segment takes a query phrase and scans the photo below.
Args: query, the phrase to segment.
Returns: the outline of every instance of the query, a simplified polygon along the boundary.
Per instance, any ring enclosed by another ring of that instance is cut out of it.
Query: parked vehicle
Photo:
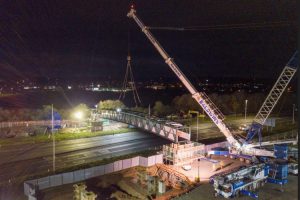
[[[290,163],[288,166],[288,172],[295,175],[298,175],[298,164],[296,163]]]
[[[183,165],[182,168],[186,171],[192,170],[190,169],[192,168],[191,165]]]
[[[250,128],[250,126],[246,124],[242,124],[244,125],[239,126],[239,130],[246,131],[248,131]]]
[[[172,126],[176,128],[180,128],[184,126],[183,125],[179,123],[175,122],[167,122],[164,124]]]

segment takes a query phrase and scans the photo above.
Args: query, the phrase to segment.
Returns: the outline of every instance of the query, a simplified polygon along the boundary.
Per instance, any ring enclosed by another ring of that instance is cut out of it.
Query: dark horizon
[[[24,78],[33,79],[44,79],[87,80],[91,79],[112,80],[122,80],[126,69],[126,60],[128,45],[128,30],[130,30],[130,49],[133,60],[132,65],[135,79],[140,81],[159,80],[161,76],[165,79],[176,80],[175,76],[140,30],[133,20],[126,17],[131,1],[98,1],[94,0],[88,2],[63,0],[59,1],[20,1],[15,2],[2,2],[0,6],[0,29],[1,33],[0,52],[0,67],[2,71],[0,80],[11,81]],[[171,27],[211,26],[237,24],[245,24],[249,28],[193,31],[172,31],[152,30],[154,35],[190,80],[195,83],[204,77],[224,79],[236,78],[247,79],[266,79],[275,80],[296,49],[296,1],[283,2],[265,1],[239,1],[234,3],[205,1],[201,3],[192,0],[188,1],[166,1],[136,2],[137,13],[147,26]],[[282,25],[252,28],[250,24],[277,23]]]

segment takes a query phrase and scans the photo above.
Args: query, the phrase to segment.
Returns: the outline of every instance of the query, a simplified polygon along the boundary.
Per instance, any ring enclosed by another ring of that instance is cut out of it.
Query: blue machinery
[[[224,175],[218,175],[214,177],[211,182],[213,185],[216,192],[215,195],[216,196],[220,195],[226,198],[229,198],[241,195],[246,195],[251,196],[256,198],[258,195],[252,191],[262,186],[266,183],[268,176],[269,172],[269,168],[263,163],[254,165],[235,171],[228,173]]]
[[[245,195],[257,199],[259,195],[254,191],[260,187],[262,187],[265,183],[269,183],[278,184],[282,186],[287,183],[288,170],[287,155],[287,145],[274,145],[274,149],[276,160],[270,160],[267,158],[261,160],[267,163],[261,163],[240,169],[236,169],[230,172],[224,173],[219,174],[211,177],[210,182],[213,185],[216,192],[215,194],[216,196],[220,195],[226,198],[229,198],[241,195]]]

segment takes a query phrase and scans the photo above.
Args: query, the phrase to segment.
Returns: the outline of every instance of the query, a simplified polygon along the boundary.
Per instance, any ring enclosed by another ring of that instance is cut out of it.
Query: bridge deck
[[[185,127],[186,128],[180,128],[172,127],[171,125],[167,125],[154,119],[151,119],[147,117],[134,113],[123,112],[119,112],[111,110],[107,110],[99,112],[99,117],[108,119],[125,123],[155,134],[170,140],[174,142],[177,142],[179,137],[186,140],[190,140],[190,129]]]

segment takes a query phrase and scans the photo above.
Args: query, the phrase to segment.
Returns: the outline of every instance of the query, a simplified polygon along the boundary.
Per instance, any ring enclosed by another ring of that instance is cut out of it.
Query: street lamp
[[[117,108],[116,110],[119,114],[121,112],[121,108]]]
[[[200,164],[199,164],[201,159],[199,157],[198,159],[198,180],[196,181],[200,182],[200,174],[199,170]]]
[[[198,124],[199,116],[199,112],[197,112],[197,143],[198,141]]]
[[[293,124],[295,124],[295,111],[297,111],[294,103],[293,106]]]
[[[246,98],[245,103],[245,119],[246,121],[247,109],[247,104],[248,100]]]
[[[80,111],[78,111],[74,113],[74,117],[79,120],[81,120],[83,117],[83,113]]]
[[[52,144],[53,148],[53,171],[55,174],[55,161],[56,157],[55,153],[56,155],[55,146],[55,141],[54,126],[54,116],[53,107],[53,103],[51,106],[51,126],[52,140],[53,138],[52,142],[53,146]]]

